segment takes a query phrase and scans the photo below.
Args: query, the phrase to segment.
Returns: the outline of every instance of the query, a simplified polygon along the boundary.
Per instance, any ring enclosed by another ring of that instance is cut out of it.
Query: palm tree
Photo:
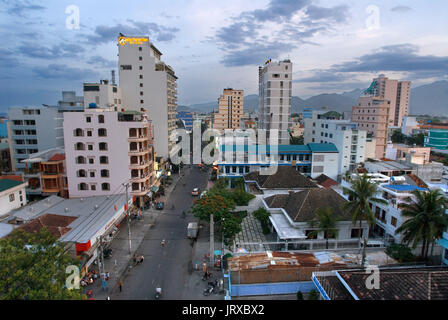
[[[403,233],[402,242],[408,244],[412,243],[412,247],[415,248],[419,242],[422,242],[421,258],[427,258],[429,245],[442,237],[442,234],[446,229],[448,225],[448,216],[446,215],[447,201],[439,189],[423,192],[416,190],[412,192],[414,197],[406,199],[407,203],[403,203],[399,205],[402,210],[402,216],[408,219],[396,230],[396,234]]]
[[[348,210],[351,214],[353,225],[356,225],[356,222],[359,222],[359,241],[361,244],[362,222],[366,219],[372,229],[376,222],[374,214],[370,206],[371,202],[387,204],[387,201],[383,199],[375,197],[377,193],[377,185],[370,182],[367,175],[363,174],[352,181],[352,189],[343,188],[344,194],[349,195],[349,201],[344,204],[343,209]],[[364,266],[365,256],[365,244],[363,247],[362,262],[362,266]]]
[[[334,215],[331,207],[326,208],[318,208],[316,211],[317,220],[313,220],[308,223],[313,228],[318,228],[310,232],[310,236],[315,237],[319,232],[324,232],[324,237],[326,240],[326,249],[328,249],[328,239],[337,237],[338,231],[336,224],[338,220],[336,216]]]

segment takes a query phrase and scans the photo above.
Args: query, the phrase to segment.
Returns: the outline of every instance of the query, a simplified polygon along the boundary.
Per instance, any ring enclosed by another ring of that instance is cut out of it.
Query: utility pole
[[[211,214],[210,217],[210,262],[212,268],[214,264],[214,221],[213,214]]]
[[[131,222],[129,213],[128,196],[128,188],[129,184],[127,183],[125,183],[126,191],[126,214],[128,217],[128,231],[129,249],[129,253],[131,256],[131,235],[130,222]]]

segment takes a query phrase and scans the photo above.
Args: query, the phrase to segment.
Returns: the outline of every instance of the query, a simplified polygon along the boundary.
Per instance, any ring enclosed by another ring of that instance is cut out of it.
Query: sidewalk
[[[104,300],[114,292],[118,291],[118,282],[123,276],[123,275],[130,266],[130,262],[134,254],[139,254],[136,251],[139,247],[148,231],[157,220],[157,218],[161,213],[154,208],[143,211],[143,220],[135,220],[131,221],[131,252],[129,252],[128,221],[124,219],[120,227],[119,232],[115,239],[111,242],[110,247],[112,250],[112,257],[104,260],[105,272],[110,272],[110,278],[107,282],[107,288],[103,290],[101,279],[97,279],[94,284],[84,288],[84,292],[91,290],[93,291],[93,298],[96,300]],[[171,185],[166,188],[164,198],[169,199],[170,194],[175,188],[181,177],[177,174],[172,175],[173,179]]]

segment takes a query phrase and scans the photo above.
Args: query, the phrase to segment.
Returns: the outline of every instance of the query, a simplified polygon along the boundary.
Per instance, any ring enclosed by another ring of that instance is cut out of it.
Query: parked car
[[[164,202],[160,201],[161,202],[157,202],[156,205],[156,209],[159,210],[163,210],[164,208]]]
[[[199,196],[199,188],[194,188],[192,192],[191,193],[192,196]]]

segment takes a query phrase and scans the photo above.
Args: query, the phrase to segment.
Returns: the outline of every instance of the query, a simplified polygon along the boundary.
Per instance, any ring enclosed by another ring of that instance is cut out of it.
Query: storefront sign
[[[143,38],[125,37],[119,37],[118,40],[118,44],[120,45],[124,45],[128,43],[129,44],[144,44],[142,43],[147,42],[150,40],[147,38]]]

